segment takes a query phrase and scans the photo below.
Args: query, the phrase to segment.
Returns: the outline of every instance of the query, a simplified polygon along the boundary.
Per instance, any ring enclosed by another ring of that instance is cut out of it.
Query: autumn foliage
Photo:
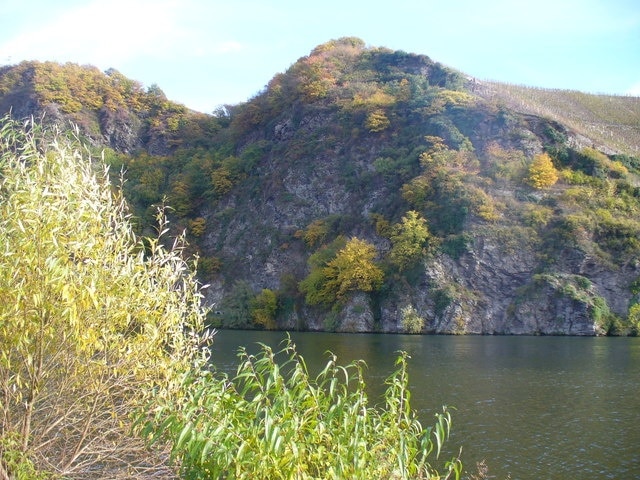
[[[371,292],[378,289],[382,284],[384,275],[382,270],[376,265],[375,260],[377,253],[373,245],[364,240],[354,237],[347,242],[333,255],[326,252],[331,252],[330,247],[325,247],[310,258],[311,272],[300,284],[301,291],[306,294],[307,302],[311,304],[324,304],[328,306],[344,301],[349,293],[354,291]],[[345,242],[340,237],[337,242]]]
[[[554,166],[551,157],[545,153],[535,155],[529,167],[527,180],[530,185],[537,189],[545,189],[555,184],[559,178],[559,174],[557,170]]]
[[[133,233],[123,198],[113,193],[105,169],[61,137],[51,136],[30,123],[26,131],[5,117],[0,127],[0,348],[0,478],[41,479],[47,471],[55,478],[121,478],[121,473],[143,479],[148,472],[161,479],[167,471],[160,455],[149,454],[141,440],[132,435],[130,413],[143,405],[151,392],[170,394],[179,376],[198,362],[197,335],[203,328],[204,312],[201,308],[199,288],[182,257],[178,239],[175,250],[166,250],[158,239],[138,240]]]

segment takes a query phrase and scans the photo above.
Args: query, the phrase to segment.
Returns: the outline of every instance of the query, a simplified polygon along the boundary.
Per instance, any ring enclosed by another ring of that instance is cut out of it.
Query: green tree
[[[335,295],[330,292],[325,291],[324,286],[326,279],[324,268],[337,255],[338,251],[345,247],[346,241],[343,236],[339,236],[330,243],[322,246],[308,258],[308,263],[310,273],[299,284],[299,290],[305,294],[305,299],[308,304],[313,305],[321,304],[330,305],[336,301]]]
[[[251,303],[255,296],[254,292],[249,282],[242,280],[237,280],[234,284],[230,293],[224,299],[221,306],[223,313],[223,326],[233,328],[245,328],[250,326],[251,318]]]
[[[554,166],[551,157],[545,153],[535,155],[529,167],[527,181],[530,185],[537,189],[545,189],[555,184],[559,178],[559,174],[557,170]]]
[[[433,189],[428,178],[424,175],[421,175],[414,178],[409,182],[402,186],[402,197],[411,205],[416,208],[425,209],[428,203],[429,199],[433,192]]]
[[[254,297],[250,303],[250,312],[254,325],[259,326],[266,329],[271,330],[276,328],[275,318],[277,310],[277,297],[275,292],[269,289],[263,289],[259,294]]]
[[[432,238],[427,226],[426,221],[418,212],[411,210],[406,213],[400,224],[394,225],[392,234],[390,238],[392,245],[391,251],[389,253],[389,259],[400,271],[404,270],[427,255],[430,239]]]
[[[140,202],[145,205],[149,205],[155,202],[160,202],[162,198],[162,194],[161,193],[164,187],[165,177],[165,173],[162,168],[149,162],[145,166],[138,178],[137,177],[136,193]],[[146,154],[145,157],[150,158]]]
[[[133,233],[122,197],[114,194],[105,169],[62,137],[48,134],[32,123],[25,130],[5,117],[0,125],[0,354],[0,478],[36,478],[29,464],[58,478],[113,478],[129,469],[143,475],[144,471],[133,469],[163,465],[164,460],[147,452],[141,440],[131,435],[130,413],[145,404],[153,391],[161,397],[175,395],[179,377],[201,360],[196,332],[201,331],[206,312],[200,307],[201,292],[181,255],[180,242],[175,250],[167,251],[158,238],[142,243]]]
[[[629,309],[628,316],[627,320],[630,328],[630,334],[636,336],[640,336],[640,304],[635,302]]]
[[[411,305],[407,305],[401,309],[401,325],[403,330],[409,333],[417,334],[421,332],[424,327],[425,322],[424,318],[420,316],[415,308]]]

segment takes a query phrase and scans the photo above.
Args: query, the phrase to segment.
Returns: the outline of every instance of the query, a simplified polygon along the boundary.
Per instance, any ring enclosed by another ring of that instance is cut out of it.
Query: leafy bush
[[[456,298],[455,289],[450,285],[445,285],[444,287],[438,289],[433,292],[434,308],[436,316],[442,315],[449,306],[453,303]]]
[[[183,373],[200,360],[197,333],[202,330],[205,313],[200,307],[201,293],[182,256],[181,240],[177,238],[175,250],[164,249],[160,237],[143,242],[134,236],[122,196],[114,196],[106,170],[76,144],[30,123],[22,126],[6,118],[0,123],[0,339],[0,478],[13,478],[33,469],[51,472],[58,478],[115,478],[117,471],[130,469],[143,476],[142,465],[162,467],[162,457],[151,455],[139,439],[131,435],[130,412],[146,403],[151,390],[160,395],[173,395]]]
[[[250,303],[250,312],[254,325],[267,329],[275,329],[276,327],[275,318],[277,310],[277,298],[276,293],[269,289],[264,289],[252,299]]]
[[[424,327],[425,319],[419,315],[416,309],[411,305],[407,306],[402,308],[401,311],[401,325],[403,330],[409,333],[420,333]]]
[[[479,165],[479,161],[471,151],[463,149],[459,150],[453,150],[446,147],[441,138],[437,137],[426,137],[432,146],[420,155],[420,162],[424,172],[402,186],[402,197],[413,207],[429,219],[430,225],[436,233],[442,236],[454,233],[460,233],[463,228],[465,219],[471,209],[475,209],[474,213],[481,214],[489,219],[495,216],[494,206],[491,199],[477,188],[472,192],[467,183],[468,173],[477,174]]]
[[[634,336],[640,336],[640,303],[636,303],[631,305],[629,309],[627,322],[630,328],[629,333]]]
[[[580,185],[596,187],[602,185],[603,181],[600,179],[587,174],[580,170],[574,170],[567,168],[560,172],[561,177],[567,184],[572,185]]]
[[[632,156],[621,154],[613,155],[610,157],[614,161],[618,162],[624,166],[628,169],[633,170],[637,173],[640,173],[640,158],[636,156]]]
[[[326,239],[331,227],[330,223],[325,219],[316,219],[307,226],[305,230],[300,230],[296,232],[294,236],[297,238],[302,238],[307,246],[311,248],[323,243]]]
[[[627,168],[620,162],[610,160],[608,156],[601,152],[595,149],[587,147],[579,152],[576,156],[576,162],[584,169],[586,173],[598,178],[604,178],[608,177],[615,178],[622,178],[628,174]]]
[[[195,237],[199,237],[203,235],[206,229],[206,219],[202,217],[198,217],[188,221],[188,229],[189,233]]]
[[[385,113],[382,109],[377,109],[368,114],[365,124],[365,126],[369,132],[375,133],[383,131],[389,127],[391,123]]]
[[[441,251],[456,260],[469,251],[469,247],[472,243],[473,239],[469,234],[464,233],[460,234],[447,236],[442,242],[440,249]]]
[[[485,154],[487,161],[487,173],[494,179],[502,178],[513,181],[521,180],[525,176],[526,160],[524,152],[514,149],[505,149],[496,142],[490,142],[485,149]]]
[[[252,319],[251,310],[251,305],[255,298],[255,294],[250,283],[244,280],[237,280],[233,285],[231,290],[221,303],[223,319],[223,326],[229,328],[249,328]]]
[[[553,217],[554,213],[552,209],[543,205],[531,204],[524,204],[523,211],[521,214],[521,218],[526,225],[534,228],[543,227],[547,225]]]
[[[408,387],[407,356],[401,353],[396,362],[397,370],[388,378],[383,408],[370,406],[363,377],[363,363],[354,363],[345,367],[336,364],[336,357],[332,356],[322,371],[314,378],[310,376],[304,360],[289,339],[278,354],[264,344],[257,357],[240,350],[240,364],[234,378],[206,371],[189,376],[183,385],[189,396],[179,403],[169,398],[150,415],[140,418],[150,442],[170,442],[173,460],[179,463],[183,479],[223,478],[234,479],[397,479],[435,479],[460,478],[462,467],[458,458],[445,462],[441,474],[430,462],[438,459],[451,426],[451,418],[447,409],[436,415],[435,426],[424,429],[411,408]]]
[[[474,185],[467,185],[466,197],[468,198],[469,210],[471,211],[480,218],[488,222],[494,222],[498,220],[500,216],[496,203],[491,195],[487,194],[484,190]]]

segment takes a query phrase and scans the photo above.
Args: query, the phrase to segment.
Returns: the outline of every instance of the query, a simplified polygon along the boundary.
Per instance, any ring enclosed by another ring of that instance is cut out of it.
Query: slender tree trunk
[[[5,467],[1,460],[0,463],[0,480],[12,480],[9,474],[5,468]],[[2,453],[1,449],[0,451],[0,455]]]
[[[21,448],[23,452],[26,452],[29,446],[29,438],[31,434],[31,423],[33,415],[34,405],[37,398],[43,370],[44,344],[44,325],[46,324],[48,315],[46,311],[42,313],[40,323],[40,329],[37,340],[38,343],[36,352],[35,365],[30,376],[30,381],[29,396],[26,402],[21,434],[22,443]]]
[[[76,443],[76,446],[72,454],[69,459],[63,467],[63,471],[68,471],[80,455],[85,447],[85,443],[89,429],[92,423],[95,419],[94,416],[96,412],[98,403],[98,396],[96,395],[90,412],[87,416],[83,429],[82,433]]]

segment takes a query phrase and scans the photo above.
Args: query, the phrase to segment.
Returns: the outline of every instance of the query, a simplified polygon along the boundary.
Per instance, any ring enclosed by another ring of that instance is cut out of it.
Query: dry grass
[[[504,105],[520,112],[549,118],[560,122],[576,132],[589,138],[599,147],[614,153],[623,153],[636,156],[640,154],[640,97],[628,96],[597,95],[570,90],[546,89],[494,82],[475,82],[472,89],[485,99]]]

